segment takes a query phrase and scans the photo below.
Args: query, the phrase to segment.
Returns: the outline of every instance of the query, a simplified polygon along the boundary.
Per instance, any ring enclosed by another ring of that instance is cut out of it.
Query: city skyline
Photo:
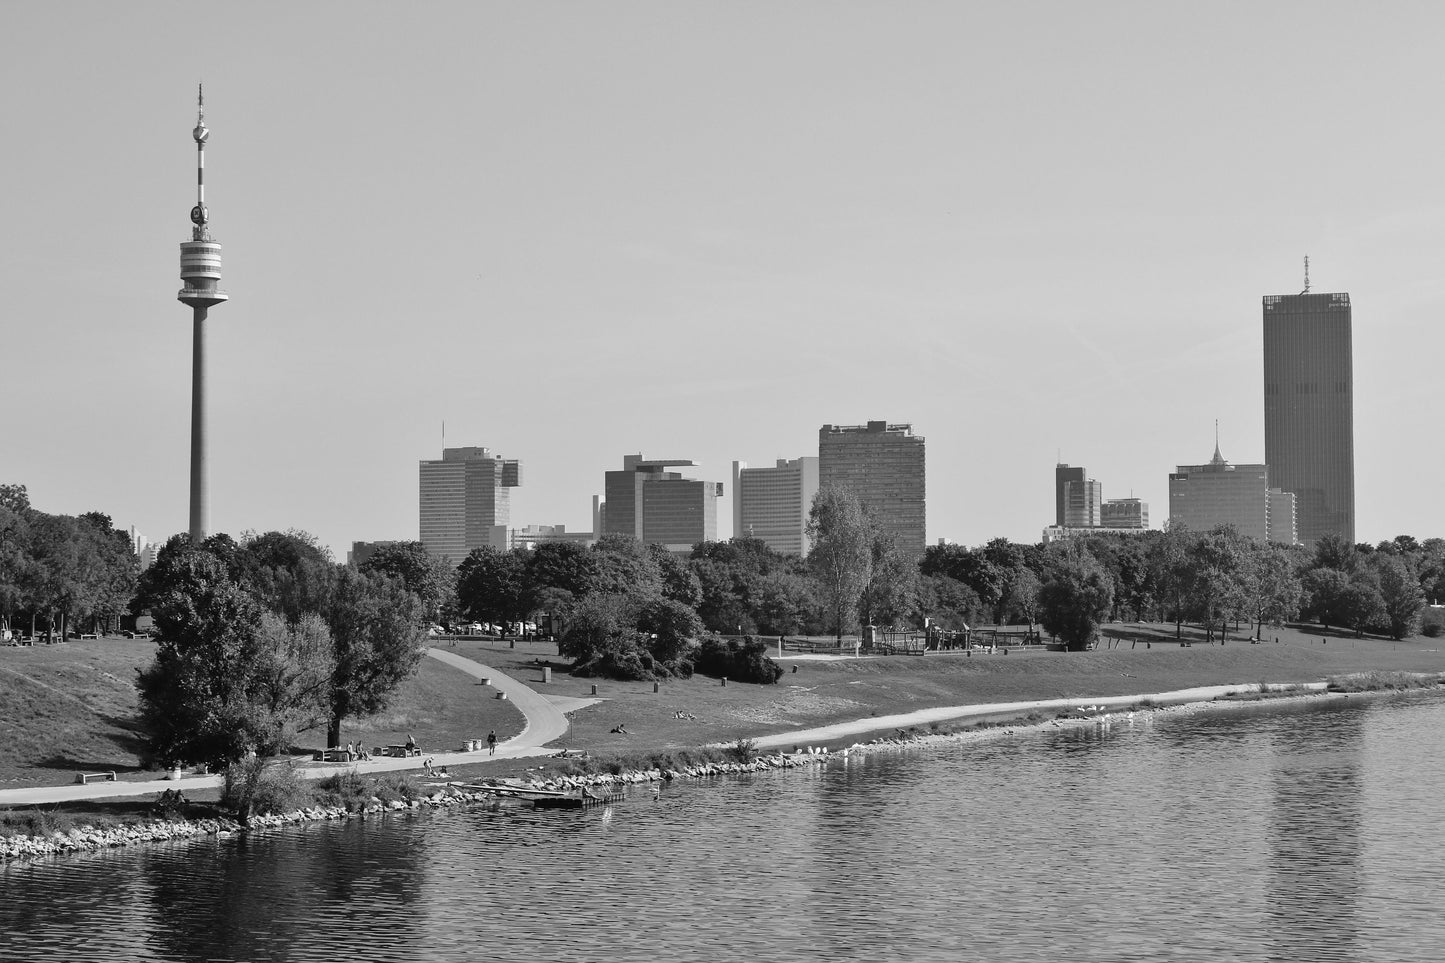
[[[1181,452],[1210,449],[1207,425],[1219,418],[1226,449],[1254,462],[1265,454],[1258,298],[1303,287],[1299,258],[1311,254],[1315,290],[1349,291],[1361,312],[1354,334],[1356,537],[1431,536],[1428,480],[1445,468],[1445,453],[1411,450],[1422,470],[1400,479],[1390,467],[1415,412],[1430,410],[1445,294],[1445,192],[1429,163],[1443,139],[1425,124],[1436,72],[1429,44],[1445,14],[1420,8],[1372,19],[1349,7],[1202,11],[1045,5],[1048,10],[914,7],[908,17],[866,8],[438,5],[426,17],[379,4],[187,11],[80,4],[18,7],[0,49],[10,87],[13,195],[0,236],[6,355],[0,363],[0,480],[27,485],[37,509],[72,514],[96,509],[159,540],[185,530],[189,346],[171,296],[177,220],[192,203],[191,160],[176,138],[194,120],[196,80],[205,79],[211,177],[222,192],[211,226],[227,243],[226,285],[237,297],[211,332],[212,531],[307,528],[341,558],[352,541],[416,538],[416,464],[446,444],[487,445],[529,465],[511,510],[516,521],[588,530],[594,481],[622,451],[687,452],[702,479],[727,479],[732,460],[763,464],[803,451],[818,425],[886,416],[911,422],[929,441],[928,540],[1033,542],[1048,519],[1049,465],[1082,462],[1110,494],[1166,505],[1165,477]],[[1350,72],[1310,70],[1320,50],[1350,51]],[[82,112],[90,149],[56,152]],[[731,499],[721,499],[717,530],[731,532]],[[87,258],[76,258],[76,225],[85,227]],[[1348,132],[1320,153],[1325,128]]]

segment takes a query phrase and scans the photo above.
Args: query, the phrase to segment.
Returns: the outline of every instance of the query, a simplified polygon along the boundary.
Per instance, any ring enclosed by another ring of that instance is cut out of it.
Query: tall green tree
[[[1044,582],[1039,593],[1039,620],[1045,630],[1062,641],[1071,650],[1084,649],[1095,639],[1100,625],[1110,611],[1113,589],[1110,575],[1079,540],[1069,540],[1058,544],[1050,576]]]
[[[421,600],[429,615],[433,616],[449,599],[453,590],[453,575],[447,564],[442,560],[432,558],[420,541],[404,541],[378,547],[358,568],[365,573],[381,573],[399,579]]]
[[[481,547],[471,551],[458,568],[456,574],[456,594],[458,608],[466,618],[484,622],[508,622],[522,620],[535,611],[537,595],[528,577],[527,561],[524,549],[506,552],[490,547]]]
[[[331,676],[329,746],[339,745],[342,720],[350,716],[379,711],[387,706],[397,686],[415,673],[424,652],[424,603],[401,581],[382,574],[367,574],[343,565],[337,569],[335,585],[325,617],[333,645],[334,668]]]
[[[856,495],[847,489],[829,485],[820,489],[814,498],[807,528],[810,550],[807,563],[818,585],[825,613],[840,646],[844,632],[856,625],[859,599],[872,574],[872,528]]]
[[[1392,638],[1398,640],[1414,633],[1418,627],[1425,600],[1417,575],[1412,571],[1406,557],[1398,555],[1378,555],[1371,566],[1377,578],[1384,624]]]

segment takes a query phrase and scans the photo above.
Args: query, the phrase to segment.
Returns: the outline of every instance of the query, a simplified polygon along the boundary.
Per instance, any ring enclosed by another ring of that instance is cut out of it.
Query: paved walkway
[[[492,687],[504,693],[524,716],[524,729],[519,735],[498,744],[495,755],[489,754],[485,747],[477,751],[427,752],[420,756],[405,758],[378,757],[368,761],[329,765],[304,765],[297,773],[308,780],[354,769],[362,773],[372,773],[421,769],[426,758],[438,767],[480,762],[490,759],[527,758],[552,754],[545,746],[567,733],[569,723],[562,709],[527,685],[490,667],[447,651],[433,648],[427,650],[427,655],[476,678],[488,678]],[[0,806],[64,802],[157,794],[169,789],[218,789],[224,780],[220,775],[185,776],[180,780],[160,779],[140,781],[94,782],[84,785],[47,786],[0,790]]]
[[[1063,711],[1088,706],[1111,708],[1133,705],[1147,699],[1158,705],[1176,705],[1209,701],[1228,693],[1258,690],[1257,684],[1233,684],[1193,688],[1149,695],[1133,695],[1102,697],[1084,697],[932,708],[894,715],[868,718],[810,729],[758,737],[754,741],[757,747],[766,749],[817,744],[858,735],[969,718],[1016,718],[1035,711]],[[1322,690],[1326,683],[1305,683],[1303,689]]]

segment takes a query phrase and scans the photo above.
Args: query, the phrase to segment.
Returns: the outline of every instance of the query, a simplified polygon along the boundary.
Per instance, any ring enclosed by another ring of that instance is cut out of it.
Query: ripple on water
[[[295,827],[264,835],[104,852],[0,868],[0,960],[474,960],[643,960],[737,958],[879,960],[1432,960],[1445,932],[1433,905],[1438,800],[1445,791],[1445,772],[1437,758],[1419,753],[1445,722],[1445,699],[1415,696],[1192,715],[1117,717],[1108,725],[849,758],[825,768],[632,790],[624,804],[583,813],[471,810]]]

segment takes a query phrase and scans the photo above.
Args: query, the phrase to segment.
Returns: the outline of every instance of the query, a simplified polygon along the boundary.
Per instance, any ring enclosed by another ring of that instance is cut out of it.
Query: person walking
[[[487,739],[489,755],[495,755],[497,738],[494,730],[490,730]]]

